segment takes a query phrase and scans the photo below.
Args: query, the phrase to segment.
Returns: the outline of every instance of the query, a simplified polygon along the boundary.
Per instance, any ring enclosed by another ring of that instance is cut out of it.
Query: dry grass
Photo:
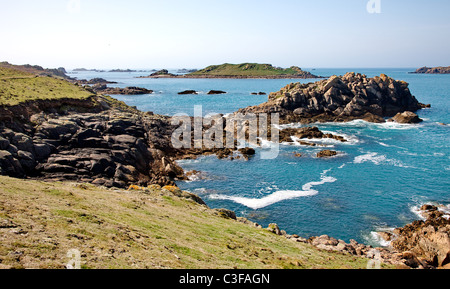
[[[94,94],[65,80],[46,76],[43,77],[15,69],[0,67],[0,105],[15,105],[29,101],[40,100],[52,100],[64,98],[81,99],[87,99]]]
[[[71,248],[81,251],[82,268],[242,268],[366,268],[367,260],[346,255],[324,252],[305,244],[295,242],[273,234],[264,229],[260,229],[232,220],[221,218],[208,208],[186,199],[176,197],[168,191],[154,188],[146,192],[102,189],[89,185],[62,183],[49,183],[0,177],[0,268],[64,268],[69,260],[67,253]]]

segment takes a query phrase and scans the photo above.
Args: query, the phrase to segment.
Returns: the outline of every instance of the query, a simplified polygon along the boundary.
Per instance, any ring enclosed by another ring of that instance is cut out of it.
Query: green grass
[[[206,68],[190,74],[188,75],[201,75],[224,76],[270,76],[291,75],[295,75],[301,73],[300,69],[296,67],[287,68],[287,69],[273,67],[272,65],[268,64],[247,63],[239,64],[227,64],[229,63],[221,65],[213,65]]]
[[[177,197],[165,190],[154,189],[145,192],[135,191],[111,190],[68,183],[49,183],[37,181],[16,179],[0,176],[0,210],[2,217],[14,223],[18,227],[10,229],[0,229],[0,268],[63,268],[68,261],[67,250],[76,249],[82,253],[82,268],[143,268],[220,269],[234,268],[245,269],[292,268],[366,268],[368,260],[347,255],[321,251],[307,244],[298,243],[276,235],[268,231],[217,216],[214,211],[186,199]]]
[[[0,67],[0,105],[4,105],[11,106],[20,104],[29,101],[42,100],[73,99],[86,99],[92,96],[94,94],[65,80],[46,76],[41,77],[33,74],[9,68]]]

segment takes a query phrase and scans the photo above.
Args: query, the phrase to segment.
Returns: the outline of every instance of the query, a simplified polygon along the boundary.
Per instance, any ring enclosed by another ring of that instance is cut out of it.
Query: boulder
[[[216,209],[214,210],[216,214],[224,218],[229,219],[237,220],[237,218],[235,212],[232,211],[227,209]]]
[[[282,235],[282,233],[278,225],[274,223],[271,224],[270,223],[267,229],[268,231],[273,233],[277,235]]]
[[[247,148],[249,147],[245,148],[239,149],[239,151],[242,155],[247,156],[252,156],[256,154],[256,153],[255,149],[251,148]]]
[[[338,153],[335,151],[327,150],[323,150],[317,154],[317,158],[326,158],[336,156]]]
[[[393,121],[402,124],[416,124],[424,121],[418,117],[420,116],[412,112],[408,111],[405,112],[399,113],[393,117],[391,121]]]
[[[194,94],[194,95],[198,94],[198,92],[194,90],[184,90],[186,91],[179,92],[178,95],[190,95]]]
[[[51,155],[52,151],[56,150],[56,149],[53,145],[45,143],[36,143],[34,144],[34,148],[36,159],[36,160],[41,161],[45,160],[46,159]]]
[[[9,140],[1,136],[0,137],[0,150],[6,150],[10,145],[10,144]]]

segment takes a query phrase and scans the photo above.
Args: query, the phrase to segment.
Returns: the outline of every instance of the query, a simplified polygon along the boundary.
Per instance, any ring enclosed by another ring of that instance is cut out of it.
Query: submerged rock
[[[224,94],[228,93],[227,92],[219,90],[212,90],[210,91],[206,94],[211,95]]]
[[[198,92],[194,90],[184,90],[186,91],[179,92],[178,95],[183,95],[196,94],[194,95],[198,94]]]
[[[324,150],[322,151],[317,154],[317,158],[326,158],[336,156],[338,153],[335,151],[328,150]]]

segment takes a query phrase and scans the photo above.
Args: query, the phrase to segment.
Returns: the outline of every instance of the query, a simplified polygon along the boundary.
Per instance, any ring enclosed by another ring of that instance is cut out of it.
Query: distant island
[[[275,67],[270,64],[244,63],[242,64],[230,64],[226,63],[221,65],[212,65],[200,70],[183,75],[170,74],[167,70],[160,70],[148,76],[144,76],[140,78],[222,78],[245,79],[303,79],[322,78],[322,77],[314,75],[309,72],[303,70],[297,66],[293,66],[289,68],[283,68]]]
[[[420,74],[450,74],[450,66],[446,67],[432,67],[434,68],[427,67],[423,67],[418,69],[414,72],[411,73]]]

